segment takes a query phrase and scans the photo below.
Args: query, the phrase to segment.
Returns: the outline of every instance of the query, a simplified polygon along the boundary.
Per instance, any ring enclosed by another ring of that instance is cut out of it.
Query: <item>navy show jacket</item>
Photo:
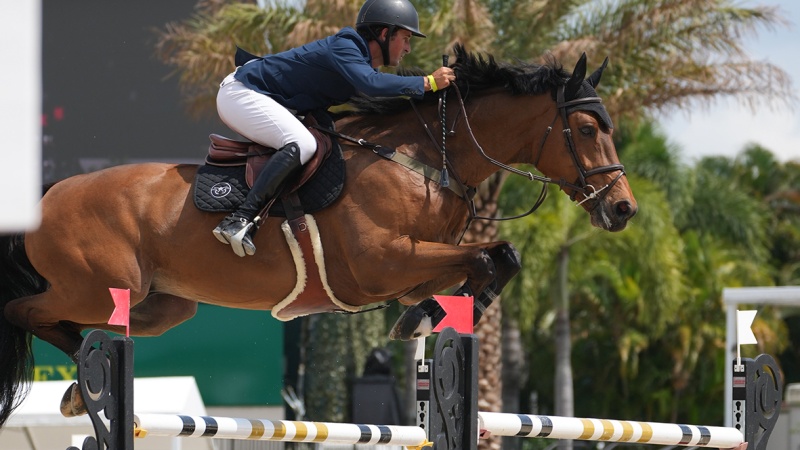
[[[371,66],[371,56],[367,43],[352,27],[346,27],[334,35],[290,50],[257,58],[237,68],[235,78],[251,89],[269,96],[285,107],[300,112],[307,112],[345,103],[352,97],[359,93],[374,97],[407,96],[421,98],[424,93],[424,82],[421,76],[400,76],[380,72]]]

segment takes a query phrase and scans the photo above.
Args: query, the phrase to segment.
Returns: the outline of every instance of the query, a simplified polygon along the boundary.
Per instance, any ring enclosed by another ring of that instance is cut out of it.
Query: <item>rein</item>
[[[546,184],[557,184],[561,190],[568,188],[572,190],[570,199],[575,201],[578,194],[585,196],[576,206],[591,200],[596,200],[596,206],[625,173],[623,164],[612,164],[587,170],[578,157],[568,120],[568,109],[577,105],[591,103],[602,103],[600,97],[588,97],[564,101],[565,85],[559,86],[557,93],[557,113],[542,138],[534,163],[537,164],[544,150],[544,146],[556,120],[560,117],[566,146],[578,174],[577,181],[570,182],[563,178],[555,179],[538,175],[518,169],[494,159],[488,155],[477,140],[471,127],[462,95],[457,84],[452,84],[458,103],[458,111],[451,130],[446,132],[447,126],[443,113],[444,105],[441,98],[439,115],[443,132],[441,147],[412,99],[410,103],[422,126],[437,151],[441,153],[443,158],[443,169],[437,169],[387,147],[358,138],[348,136],[327,128],[316,126],[314,128],[347,141],[372,150],[375,154],[398,163],[453,191],[469,205],[469,216],[467,227],[472,220],[504,221],[517,219],[530,215],[540,207],[547,195]],[[474,198],[477,188],[467,186],[449,164],[444,145],[445,135],[455,135],[456,124],[462,115],[464,119],[464,125],[474,146],[482,157],[492,164],[509,173],[524,177],[530,181],[538,181],[544,184],[536,201],[528,211],[518,215],[502,218],[478,216]],[[588,177],[619,170],[618,175],[608,184],[599,188],[587,182]],[[447,179],[448,171],[457,183],[449,183]]]

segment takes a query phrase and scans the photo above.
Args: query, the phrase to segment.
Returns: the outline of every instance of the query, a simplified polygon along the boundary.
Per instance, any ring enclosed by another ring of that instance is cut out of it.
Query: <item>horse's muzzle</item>
[[[599,202],[591,209],[591,221],[594,226],[613,232],[621,231],[625,229],[629,220],[637,213],[639,207],[627,200],[621,200],[613,203],[606,201]]]

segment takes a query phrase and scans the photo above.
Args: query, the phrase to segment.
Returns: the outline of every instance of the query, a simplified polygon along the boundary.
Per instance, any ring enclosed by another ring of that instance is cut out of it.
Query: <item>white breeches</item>
[[[219,116],[228,127],[248,139],[266,146],[279,149],[295,141],[300,150],[300,159],[302,164],[306,164],[315,154],[317,144],[315,138],[294,114],[268,96],[252,90],[243,85],[230,74],[221,83],[216,102]]]

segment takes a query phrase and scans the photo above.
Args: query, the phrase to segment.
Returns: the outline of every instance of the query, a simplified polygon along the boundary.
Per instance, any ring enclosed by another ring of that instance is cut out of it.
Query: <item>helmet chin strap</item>
[[[390,60],[389,43],[392,36],[395,30],[396,26],[389,26],[387,29],[386,38],[382,41],[378,41],[382,50],[384,66],[390,66]]]
[[[374,30],[370,29],[370,33],[372,37],[379,45],[382,52],[384,66],[389,66],[390,64],[389,42],[396,28],[393,24],[387,27],[386,39],[381,40],[379,35],[374,32]]]
[[[393,25],[386,26],[386,39],[382,40],[380,36],[371,28],[369,29],[369,33],[376,42],[377,42],[381,49],[381,53],[383,56],[383,65],[388,66],[391,62],[389,59],[389,43],[394,33],[394,31],[397,27]]]

